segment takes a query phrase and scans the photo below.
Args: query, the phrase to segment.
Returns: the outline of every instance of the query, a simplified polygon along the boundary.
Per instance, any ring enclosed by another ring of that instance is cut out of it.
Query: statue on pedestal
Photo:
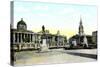
[[[40,47],[39,52],[42,52],[49,51],[47,44],[46,34],[44,33],[46,33],[45,30],[45,26],[43,24],[42,29],[42,35],[41,40],[42,38],[42,43]]]
[[[42,29],[43,35],[45,32],[45,26],[43,24]]]

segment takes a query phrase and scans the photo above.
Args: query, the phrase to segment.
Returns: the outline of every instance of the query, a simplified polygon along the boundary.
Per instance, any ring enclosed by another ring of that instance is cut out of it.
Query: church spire
[[[82,18],[80,16],[80,25],[82,25]]]
[[[82,23],[82,18],[80,16],[80,20],[79,29],[79,34],[80,36],[84,35],[84,31]]]

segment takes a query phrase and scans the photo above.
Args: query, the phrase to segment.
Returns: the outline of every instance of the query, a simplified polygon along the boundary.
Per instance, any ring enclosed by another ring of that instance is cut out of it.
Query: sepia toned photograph
[[[10,33],[10,54],[11,65],[14,66],[24,66],[31,65],[50,64],[60,64],[64,63],[65,64],[70,63],[93,62],[98,60],[97,55],[98,55],[97,51],[98,53],[97,47],[98,49],[97,35],[98,31],[97,16],[97,7],[94,5],[86,5],[76,4],[58,3],[41,2],[27,1],[11,1],[10,5],[11,11],[10,9],[11,14]]]

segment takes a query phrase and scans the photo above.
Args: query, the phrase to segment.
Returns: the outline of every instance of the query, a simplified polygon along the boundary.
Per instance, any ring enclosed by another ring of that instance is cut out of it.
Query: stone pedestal
[[[88,42],[86,36],[84,36],[84,43],[86,46],[87,48],[88,46]]]
[[[41,52],[49,51],[48,47],[46,43],[46,39],[43,39],[41,47]]]

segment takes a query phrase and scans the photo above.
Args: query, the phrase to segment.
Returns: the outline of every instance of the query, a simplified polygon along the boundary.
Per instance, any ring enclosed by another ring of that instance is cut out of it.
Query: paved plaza
[[[83,49],[71,50],[57,49],[51,49],[50,51],[46,51],[38,53],[37,51],[26,51],[16,52],[15,55],[16,56],[16,60],[14,64],[16,65],[14,66],[19,65],[29,65],[44,64],[52,64],[56,63],[54,64],[59,63],[71,63],[75,62],[73,63],[81,62],[85,62],[96,61],[97,59],[97,49]]]

